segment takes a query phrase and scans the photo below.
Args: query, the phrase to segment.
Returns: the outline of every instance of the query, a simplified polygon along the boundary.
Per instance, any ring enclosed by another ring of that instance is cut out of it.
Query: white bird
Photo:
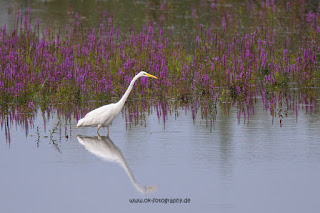
[[[144,71],[141,71],[134,77],[130,83],[130,84],[125,93],[122,97],[117,103],[113,103],[106,105],[100,107],[91,111],[85,115],[85,117],[79,120],[77,124],[77,127],[96,127],[97,125],[97,134],[99,135],[98,130],[99,132],[100,127],[107,127],[108,132],[107,135],[109,135],[109,126],[112,122],[115,117],[120,113],[133,87],[136,80],[141,77],[150,77],[158,79],[154,76]]]

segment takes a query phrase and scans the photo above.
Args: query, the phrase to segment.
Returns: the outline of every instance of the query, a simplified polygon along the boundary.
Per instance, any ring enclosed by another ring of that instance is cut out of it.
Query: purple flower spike
[[[34,103],[33,102],[29,102],[28,107],[29,108],[33,110],[34,110]]]

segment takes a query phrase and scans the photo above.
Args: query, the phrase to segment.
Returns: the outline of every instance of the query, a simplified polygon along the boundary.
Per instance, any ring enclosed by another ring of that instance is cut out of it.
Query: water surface
[[[151,212],[162,212],[168,210],[191,212],[197,211],[206,212],[214,210],[218,212],[318,212],[320,208],[318,200],[320,193],[320,186],[317,182],[320,178],[320,154],[319,113],[307,114],[301,112],[297,119],[294,113],[288,115],[280,129],[277,118],[272,122],[272,116],[257,105],[255,115],[251,116],[250,121],[238,123],[236,110],[232,109],[229,116],[218,115],[217,119],[212,123],[202,120],[198,112],[196,120],[192,120],[192,112],[181,109],[165,118],[165,123],[154,114],[147,116],[143,126],[126,124],[122,116],[117,117],[110,128],[110,137],[105,137],[106,129],[100,129],[101,138],[97,136],[95,128],[76,129],[76,119],[66,123],[62,118],[51,138],[52,130],[60,120],[54,115],[47,119],[45,131],[42,115],[38,114],[27,136],[22,127],[11,125],[11,143],[7,142],[2,128],[0,148],[0,167],[1,171],[0,188],[0,212],[101,212],[112,211],[127,212],[132,211]],[[129,199],[144,199],[190,199],[190,203],[182,204],[143,203],[137,204],[130,203]]]

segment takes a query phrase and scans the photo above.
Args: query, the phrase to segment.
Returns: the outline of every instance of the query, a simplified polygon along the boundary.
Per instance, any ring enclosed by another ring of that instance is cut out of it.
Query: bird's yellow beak
[[[149,77],[151,77],[157,79],[159,79],[157,77],[147,73],[145,75]]]

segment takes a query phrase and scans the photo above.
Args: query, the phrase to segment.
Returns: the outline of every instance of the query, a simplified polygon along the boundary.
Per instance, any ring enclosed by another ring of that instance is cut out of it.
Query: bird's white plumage
[[[102,127],[104,127],[109,126],[114,118],[115,117],[117,116],[114,103],[111,104],[102,106],[96,109],[91,111],[85,115],[86,116],[78,121],[77,127],[94,127],[99,125],[100,123]]]
[[[77,127],[98,127],[97,130],[97,134],[100,127],[108,127],[108,135],[109,133],[109,126],[112,122],[115,117],[119,114],[124,105],[124,104],[130,93],[136,80],[139,78],[144,76],[147,77],[158,78],[154,76],[147,73],[143,71],[142,71],[136,75],[132,80],[128,88],[122,98],[116,103],[114,103],[102,106],[96,109],[91,111],[85,115],[85,117],[79,120],[77,124]]]

